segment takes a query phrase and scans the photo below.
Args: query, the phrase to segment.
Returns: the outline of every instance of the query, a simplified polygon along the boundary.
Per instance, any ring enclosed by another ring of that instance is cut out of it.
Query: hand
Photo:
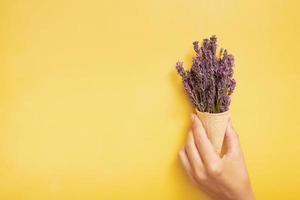
[[[185,170],[194,183],[215,200],[254,200],[255,198],[252,191],[246,167],[238,136],[232,127],[231,121],[226,129],[225,140],[224,142],[226,147],[225,154],[221,157],[217,154],[208,138],[205,130],[199,118],[194,114],[192,114],[192,128],[189,132],[187,142],[184,148],[179,152],[180,159]]]

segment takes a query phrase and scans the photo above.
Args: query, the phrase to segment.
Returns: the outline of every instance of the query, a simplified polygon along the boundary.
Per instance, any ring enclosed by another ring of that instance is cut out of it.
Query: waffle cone
[[[205,129],[207,133],[209,139],[217,152],[220,154],[221,152],[224,138],[226,129],[229,121],[230,115],[229,111],[228,111],[221,113],[215,113],[199,112],[197,109],[196,112],[198,116],[202,122]]]

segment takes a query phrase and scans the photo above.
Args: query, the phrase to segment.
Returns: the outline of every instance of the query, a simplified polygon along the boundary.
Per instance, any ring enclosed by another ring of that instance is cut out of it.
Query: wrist
[[[227,199],[232,200],[255,200],[255,198],[254,194],[250,185],[246,187],[243,188],[245,189],[241,189],[237,190],[231,194],[233,195]]]

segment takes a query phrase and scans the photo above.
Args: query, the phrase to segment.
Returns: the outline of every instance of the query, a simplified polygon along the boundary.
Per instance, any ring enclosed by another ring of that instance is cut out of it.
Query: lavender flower
[[[235,79],[231,79],[229,83],[228,90],[228,95],[231,95],[233,92],[235,88],[236,84],[236,83]]]
[[[216,36],[213,36],[208,39],[204,39],[200,48],[198,41],[193,42],[194,51],[196,52],[196,56],[192,59],[192,65],[190,70],[185,70],[183,66],[183,62],[179,61],[176,64],[176,68],[178,73],[182,78],[184,88],[191,101],[198,110],[202,112],[216,113],[228,111],[231,100],[230,96],[233,92],[237,83],[233,78],[233,73],[234,59],[233,55],[229,54],[226,49],[222,49],[217,53],[217,40]]]
[[[179,61],[176,63],[176,68],[179,75],[183,78],[186,76],[186,73],[183,67],[183,62]]]
[[[196,41],[194,43],[193,41],[194,51],[197,53],[199,53],[199,43],[200,42]]]

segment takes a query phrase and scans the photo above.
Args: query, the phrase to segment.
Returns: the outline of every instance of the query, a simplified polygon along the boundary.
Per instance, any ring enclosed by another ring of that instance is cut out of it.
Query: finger
[[[193,176],[193,171],[188,159],[188,157],[187,157],[185,149],[182,149],[179,153],[179,157],[182,165],[188,176],[192,181],[194,183],[196,183],[196,181],[194,177]]]
[[[203,165],[202,160],[199,153],[195,143],[194,138],[192,131],[189,131],[187,142],[185,149],[187,156],[192,168],[194,173],[196,174],[200,173],[204,169]]]
[[[224,142],[227,147],[226,152],[226,154],[229,154],[237,152],[241,149],[240,148],[239,138],[232,125],[231,119],[227,126],[225,136],[225,140]]]
[[[205,130],[201,121],[196,114],[192,114],[192,129],[194,138],[196,145],[196,146],[205,165],[209,165],[209,164],[213,163],[219,159],[219,157],[208,138]]]

